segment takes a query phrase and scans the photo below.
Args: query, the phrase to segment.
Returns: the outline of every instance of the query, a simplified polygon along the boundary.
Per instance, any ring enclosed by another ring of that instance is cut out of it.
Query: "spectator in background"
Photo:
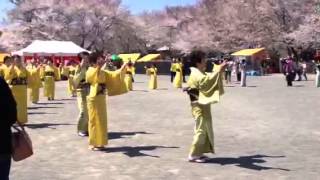
[[[267,74],[267,71],[266,73],[268,64],[266,59],[265,59],[261,61],[261,75],[263,76]]]
[[[246,87],[246,78],[247,74],[246,76],[247,68],[247,63],[245,59],[243,59],[242,61],[241,59],[240,65],[241,79],[241,87]]]
[[[4,79],[0,77],[0,95],[1,99],[0,104],[0,112],[1,116],[0,121],[0,155],[0,179],[3,180],[9,180],[9,176],[11,164],[12,144],[11,135],[12,137],[11,127],[17,120],[17,114],[16,103],[10,89]]]
[[[289,56],[286,60],[284,64],[284,72],[286,77],[287,85],[287,86],[291,87],[289,86],[292,86],[292,82],[294,79],[295,75],[294,75],[295,73],[294,64],[293,60],[291,56]]]
[[[233,62],[226,58],[223,60],[227,62],[225,69],[225,80],[226,84],[231,83],[231,78],[232,70]]]
[[[296,75],[298,75],[298,77],[297,81],[301,81],[302,79],[302,61],[300,61],[295,63],[294,62]],[[295,81],[295,78],[294,79]]]
[[[237,80],[239,83],[241,80],[241,75],[240,68],[240,64],[238,60],[236,60],[234,64],[234,67]]]
[[[313,61],[315,65],[316,72],[316,76],[315,83],[316,87],[318,87],[319,89],[320,85],[320,60],[316,60],[318,61]]]
[[[307,63],[308,62],[305,61],[301,62],[302,74],[302,75],[305,79],[305,81],[308,81],[307,74]]]

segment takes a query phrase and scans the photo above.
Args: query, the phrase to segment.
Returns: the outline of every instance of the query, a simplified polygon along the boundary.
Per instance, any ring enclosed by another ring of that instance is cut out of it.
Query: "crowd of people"
[[[110,57],[96,52],[90,54],[87,52],[83,52],[78,55],[79,62],[73,61],[57,66],[49,57],[42,60],[31,59],[25,67],[22,57],[16,55],[4,58],[4,63],[0,68],[0,96],[6,98],[1,98],[1,112],[4,116],[4,120],[0,120],[1,126],[0,136],[5,138],[0,140],[1,146],[4,145],[6,149],[0,151],[0,169],[6,169],[5,173],[0,172],[0,179],[7,179],[9,170],[11,161],[10,156],[11,150],[10,145],[11,131],[10,127],[15,123],[23,125],[28,124],[27,101],[29,88],[29,100],[35,104],[39,102],[40,95],[40,89],[43,88],[43,93],[47,100],[51,101],[55,100],[55,82],[66,77],[67,81],[67,91],[70,96],[77,97],[77,102],[79,111],[77,129],[78,135],[82,137],[88,137],[89,149],[93,151],[100,151],[105,149],[108,142],[107,115],[106,96],[114,96],[121,95],[133,90],[135,70],[135,63],[130,60],[125,63],[114,62]],[[206,71],[208,66],[205,53],[201,51],[193,51],[189,57],[189,64],[191,72],[186,86],[183,90],[188,93],[191,103],[192,114],[195,120],[195,131],[190,153],[189,151],[188,161],[201,163],[206,162],[208,158],[203,154],[208,153],[214,153],[214,142],[212,124],[211,105],[219,102],[220,96],[224,94],[223,83],[223,79],[227,85],[232,82],[232,74],[234,73],[237,82],[238,80],[243,88],[246,86],[247,65],[246,60],[236,60],[234,61],[229,58],[213,61],[213,69],[209,72]],[[304,77],[307,81],[307,66],[304,62],[296,63],[290,57],[281,60],[284,74],[285,74],[288,86],[292,86],[292,82],[296,76],[298,81]],[[179,59],[174,59],[170,67],[171,75],[171,82],[175,88],[182,88],[183,82],[186,82],[184,66],[183,62]],[[150,63],[144,67],[146,74],[150,77],[148,87],[151,90],[157,89],[158,85],[157,76],[158,70],[155,63]],[[320,61],[315,61],[316,73],[316,86],[320,88]]]
[[[304,77],[305,82],[306,81],[308,81],[308,75],[307,77],[308,67],[308,63],[305,61],[301,60],[297,62],[295,61],[294,60],[292,56],[287,56],[289,57],[280,59],[280,62],[282,67],[282,71],[286,78],[288,88],[289,87],[293,86],[293,81],[302,81]],[[311,66],[314,67],[314,71],[316,72],[315,86],[318,87],[319,87],[319,63],[320,61],[318,60],[314,61],[312,61],[313,65]]]
[[[5,139],[1,139],[0,144],[6,146],[6,150],[0,152],[0,165],[1,169],[6,169],[5,173],[1,170],[0,179],[8,179],[8,175],[10,168],[11,159],[10,155],[11,151],[10,144],[12,124],[17,123],[22,126],[28,123],[28,115],[27,111],[28,99],[28,88],[29,90],[29,100],[36,105],[39,101],[40,95],[40,87],[45,91],[43,93],[49,102],[55,100],[55,83],[63,77],[67,77],[67,91],[71,97],[77,97],[79,113],[77,130],[80,137],[88,137],[90,151],[102,151],[108,143],[107,116],[106,96],[113,96],[125,94],[133,89],[132,84],[135,72],[134,64],[130,61],[119,66],[101,53],[91,53],[83,52],[79,54],[80,63],[70,62],[63,65],[56,66],[50,58],[45,58],[41,61],[34,59],[30,60],[26,66],[20,56],[5,57],[4,62],[0,69],[0,73],[1,97],[7,97],[0,100],[1,106],[1,114],[5,115],[3,120],[1,120],[1,137],[5,137]],[[202,126],[197,130],[201,133],[203,129],[205,134],[196,133],[189,159],[191,161],[198,161],[198,156],[206,152],[208,147],[213,147],[212,138],[209,141],[205,135],[213,133],[211,128],[210,132]],[[194,89],[198,86],[196,81],[200,81],[205,84],[200,87],[207,88],[214,87],[222,84],[212,84],[217,78],[220,71],[214,72],[214,77],[207,78],[203,63],[205,63],[203,54],[193,56],[194,68],[201,68],[193,77]],[[150,65],[145,66],[146,73],[150,78],[148,85],[149,89],[157,89],[158,85],[157,80],[157,66],[152,62]],[[175,63],[172,68],[175,73],[173,80],[173,86],[177,88],[182,88],[183,76],[183,63]],[[196,116],[201,121],[209,123],[210,118],[206,117],[200,113]],[[208,111],[208,106],[197,106],[201,109],[204,108]],[[208,141],[205,146],[202,144],[203,140]],[[211,98],[207,94],[202,97]],[[214,102],[206,102],[207,105]],[[222,64],[221,69],[225,66]],[[201,93],[202,89],[198,91]],[[193,107],[195,102],[193,101]]]
[[[224,69],[224,73],[223,77],[225,81],[225,84],[230,84],[232,81],[232,75],[233,73],[236,79],[235,82],[240,82],[241,87],[246,87],[247,85],[247,64],[246,60],[242,59],[232,59],[229,57],[228,57],[212,61],[213,68],[212,71],[214,71],[219,67],[221,63],[225,61],[226,63],[226,68]]]

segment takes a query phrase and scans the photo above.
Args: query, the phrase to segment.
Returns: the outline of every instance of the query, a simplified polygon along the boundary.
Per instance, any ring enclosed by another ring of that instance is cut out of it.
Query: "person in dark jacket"
[[[294,73],[295,75],[294,63],[292,57],[289,56],[286,61],[286,62],[284,66],[284,71],[286,76],[287,86],[289,87],[293,86],[292,81],[293,81],[295,76]]]
[[[1,96],[0,105],[0,116],[1,114],[0,123],[0,176],[0,180],[9,180],[9,175],[11,164],[12,145],[11,138],[12,133],[11,131],[11,127],[17,120],[17,114],[16,103],[10,89],[8,85],[3,78],[0,78],[0,98]]]

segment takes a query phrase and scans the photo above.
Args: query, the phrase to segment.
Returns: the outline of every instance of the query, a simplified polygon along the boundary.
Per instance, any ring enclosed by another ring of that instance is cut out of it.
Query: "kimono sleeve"
[[[80,83],[84,76],[85,77],[86,75],[86,70],[84,69],[80,69],[82,70],[77,69],[76,73],[73,79],[73,85],[76,87],[78,87]]]
[[[59,81],[61,79],[59,73],[60,75],[59,70],[59,69],[55,67],[54,68],[54,72],[55,80]]]
[[[34,85],[36,73],[35,74],[34,70],[30,69],[26,69],[27,82],[29,82],[27,84],[29,88],[32,88]]]
[[[95,97],[97,95],[98,89],[98,73],[99,69],[95,68],[89,68],[86,73],[86,82],[90,84],[90,91],[88,95],[88,97]]]
[[[124,83],[125,71],[120,69],[116,71],[105,71],[106,73],[106,85],[108,96],[114,96],[124,94],[128,92],[125,82]]]
[[[91,84],[95,84],[93,83],[97,82],[97,78],[98,70],[90,67],[87,71],[86,74],[86,78],[85,78],[87,83]]]
[[[178,64],[174,63],[171,65],[171,70],[172,72],[176,72],[177,66],[176,65]]]
[[[12,65],[11,67],[5,69],[4,74],[4,78],[8,84],[11,84],[11,82],[15,75],[15,69]]]
[[[216,72],[206,74],[201,77],[200,78],[198,83],[199,87],[199,104],[211,104],[216,103],[220,101],[220,96],[224,94],[224,90],[223,86],[222,75],[220,68],[215,71]]]
[[[149,75],[151,74],[151,69],[149,68],[146,69],[146,74]]]
[[[45,67],[41,66],[39,72],[40,70],[40,79],[43,80],[44,79],[45,71]]]
[[[1,66],[0,69],[0,77],[4,77],[4,70]]]
[[[61,74],[61,75],[68,76],[69,74],[69,67],[62,67]]]
[[[136,69],[133,65],[132,70],[132,75],[135,75],[136,73]]]

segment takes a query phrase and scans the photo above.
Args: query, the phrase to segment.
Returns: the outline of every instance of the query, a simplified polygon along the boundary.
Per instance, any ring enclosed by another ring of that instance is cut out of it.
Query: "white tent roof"
[[[164,46],[156,50],[159,51],[167,51],[171,49],[167,46]]]
[[[66,56],[73,56],[78,54],[79,53],[84,51],[88,52],[90,52],[85,49],[82,48],[74,43],[70,41],[45,41],[35,40],[29,45],[27,47],[15,52],[12,52],[13,55],[19,55],[23,56],[36,54],[39,55],[47,55]]]

